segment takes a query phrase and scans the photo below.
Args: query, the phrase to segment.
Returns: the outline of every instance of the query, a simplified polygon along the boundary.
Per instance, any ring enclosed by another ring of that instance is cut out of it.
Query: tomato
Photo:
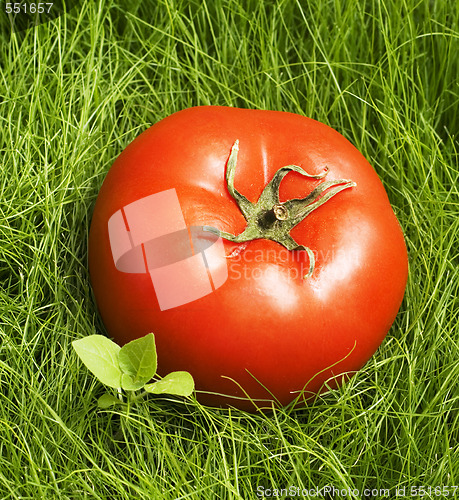
[[[344,373],[355,373],[370,359],[390,329],[403,299],[408,269],[405,240],[380,179],[362,154],[338,132],[315,120],[285,112],[206,106],[187,109],[165,118],[142,133],[120,154],[105,178],[94,209],[89,240],[89,268],[95,298],[108,334],[122,344],[153,331],[156,337],[159,374],[186,369],[195,379],[198,400],[211,405],[230,405],[249,410],[275,403],[285,406],[302,393],[306,398],[340,382]]]

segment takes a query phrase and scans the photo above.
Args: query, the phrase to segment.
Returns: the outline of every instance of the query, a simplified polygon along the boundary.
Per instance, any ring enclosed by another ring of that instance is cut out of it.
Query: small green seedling
[[[169,394],[189,397],[194,389],[194,381],[190,373],[183,371],[173,372],[156,381],[149,383],[156,374],[157,366],[157,358],[154,334],[150,333],[145,336],[130,342],[121,347],[103,335],[92,335],[72,342],[75,351],[85,365],[103,384],[113,388],[129,391],[143,390],[143,392],[132,399],[138,399],[148,393],[157,394]],[[98,399],[99,407],[106,408],[123,402],[111,394],[105,394]]]

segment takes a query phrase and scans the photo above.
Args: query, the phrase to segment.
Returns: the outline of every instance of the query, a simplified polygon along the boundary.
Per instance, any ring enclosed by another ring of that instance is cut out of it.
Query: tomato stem
[[[311,213],[343,190],[356,186],[355,182],[344,179],[326,181],[321,183],[307,196],[301,199],[293,199],[280,203],[279,194],[280,183],[288,173],[293,171],[312,179],[322,179],[328,174],[328,167],[319,175],[309,174],[297,165],[289,165],[279,168],[270,182],[266,185],[257,202],[253,203],[235,189],[234,182],[240,141],[236,140],[231,149],[226,168],[226,183],[229,192],[236,202],[248,225],[241,234],[234,235],[206,225],[205,230],[212,232],[223,238],[233,242],[245,242],[257,239],[266,239],[274,241],[282,245],[289,250],[305,250],[309,257],[309,272],[304,278],[311,276],[314,270],[315,263],[314,254],[311,249],[296,242],[289,233],[298,224]]]

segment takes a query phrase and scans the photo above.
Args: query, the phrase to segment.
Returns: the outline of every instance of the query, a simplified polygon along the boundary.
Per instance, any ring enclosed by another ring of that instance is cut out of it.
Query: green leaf
[[[154,383],[145,385],[145,391],[155,394],[164,394],[164,393],[182,396],[190,396],[194,389],[194,380],[190,373],[183,371],[175,371],[177,372],[172,372],[160,380]]]
[[[117,388],[121,388],[121,377],[122,373],[119,367],[119,357],[120,347],[115,343],[103,335],[93,335],[71,342],[77,354],[88,369],[104,384],[110,387]]]
[[[105,409],[118,404],[122,404],[122,402],[116,397],[110,394],[107,393],[103,395],[98,399],[98,407],[104,409]]]
[[[143,379],[136,381],[135,382],[134,378],[127,374],[123,373],[121,377],[121,385],[122,389],[127,390],[133,391],[142,388],[145,384],[150,378],[147,380]]]
[[[122,381],[122,386],[124,389],[133,390],[139,389],[155,375],[157,367],[157,359],[154,334],[150,333],[142,337],[132,341],[124,345],[121,349],[119,355],[119,365],[123,373],[128,376],[123,376]]]

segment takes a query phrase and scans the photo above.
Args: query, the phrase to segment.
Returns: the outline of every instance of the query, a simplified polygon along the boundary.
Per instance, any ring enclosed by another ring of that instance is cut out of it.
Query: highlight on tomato
[[[374,169],[357,149],[337,131],[317,121],[293,113],[212,106],[185,109],[163,119],[142,133],[120,154],[106,176],[95,205],[89,237],[89,261],[91,280],[97,305],[109,335],[122,345],[153,332],[156,340],[159,374],[182,370],[190,372],[195,381],[196,397],[203,403],[251,410],[307,399],[342,382],[342,374],[353,374],[369,360],[388,333],[402,302],[408,273],[407,253],[403,235],[384,188]]]

